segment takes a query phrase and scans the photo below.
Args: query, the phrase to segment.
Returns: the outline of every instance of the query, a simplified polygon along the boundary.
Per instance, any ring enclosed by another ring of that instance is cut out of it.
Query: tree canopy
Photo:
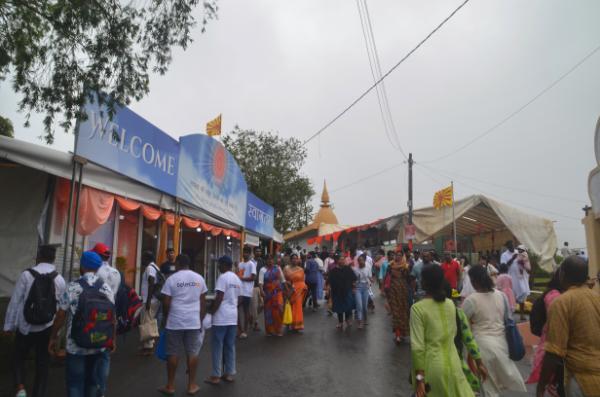
[[[149,91],[149,72],[165,73],[172,59],[172,48],[177,47],[186,48],[192,40],[191,31],[197,23],[193,12],[200,3],[203,9],[202,33],[209,20],[217,16],[217,0],[149,0],[125,2],[118,0],[0,0],[0,80],[12,75],[12,88],[23,96],[18,108],[26,113],[28,123],[31,112],[44,113],[45,141],[53,143],[53,128],[57,114],[61,114],[60,126],[68,131],[75,120],[85,117],[79,110],[86,100],[94,100],[94,92],[102,92],[111,116],[116,104],[127,105],[132,99],[139,100]]]
[[[12,122],[7,118],[0,116],[0,136],[6,136],[12,138],[14,137],[14,132]]]
[[[233,131],[223,137],[223,144],[234,156],[246,178],[249,190],[274,207],[275,211],[275,226],[278,231],[285,232],[298,229],[307,225],[312,217],[313,208],[310,202],[314,192],[310,179],[302,175],[301,170],[307,156],[306,150],[297,138],[283,138],[271,132],[258,132],[251,130],[243,130],[236,126]]]

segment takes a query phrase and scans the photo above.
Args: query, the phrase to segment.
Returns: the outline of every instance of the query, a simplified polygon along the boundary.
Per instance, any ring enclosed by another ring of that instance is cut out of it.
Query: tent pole
[[[80,204],[80,200],[82,185],[82,179],[83,169],[84,163],[78,158],[74,156],[74,160],[79,164],[79,172],[77,192],[75,204],[75,208],[73,224],[73,232],[72,236],[70,257],[69,264],[69,268],[68,281],[72,281],[72,271],[73,267],[75,246],[77,234],[77,227],[79,211]]]
[[[67,254],[68,250],[71,219],[72,206],[74,197],[74,189],[76,174],[77,162],[73,160],[73,165],[71,182],[70,187],[69,199],[67,211],[67,216],[65,238],[64,243],[63,258],[62,275],[64,278],[67,265]]]
[[[456,228],[455,209],[455,205],[454,188],[453,181],[451,181],[452,193],[452,209],[453,225],[453,229],[454,247],[455,255],[458,259],[457,244],[457,232]]]

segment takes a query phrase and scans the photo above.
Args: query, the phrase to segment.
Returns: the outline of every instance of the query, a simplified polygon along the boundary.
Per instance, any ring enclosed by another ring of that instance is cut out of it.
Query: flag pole
[[[455,207],[454,188],[453,181],[451,181],[452,193],[452,211],[453,225],[453,229],[454,247],[455,255],[458,260],[457,249],[457,233],[456,226],[455,211]]]

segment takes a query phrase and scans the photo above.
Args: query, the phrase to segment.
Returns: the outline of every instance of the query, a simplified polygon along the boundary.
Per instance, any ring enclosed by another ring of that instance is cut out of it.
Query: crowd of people
[[[600,327],[600,298],[587,287],[597,280],[588,280],[586,259],[576,256],[568,257],[553,274],[547,289],[539,299],[542,317],[535,316],[535,323],[539,328],[540,341],[533,357],[531,375],[524,381],[510,352],[507,327],[515,309],[523,316],[529,290],[529,275],[532,270],[525,246],[515,247],[510,240],[500,256],[480,256],[478,263],[469,264],[466,258],[446,253],[441,260],[435,251],[412,252],[406,247],[388,251],[356,249],[347,252],[289,249],[278,255],[264,255],[260,248],[245,247],[238,265],[228,255],[218,259],[219,276],[216,282],[214,299],[207,301],[208,290],[204,277],[190,269],[190,258],[168,250],[166,262],[158,266],[152,252],[143,252],[140,297],[124,284],[122,274],[110,265],[110,251],[106,245],[98,244],[80,257],[80,277],[67,284],[53,266],[57,248],[51,246],[40,246],[36,265],[21,274],[8,307],[4,330],[15,335],[15,380],[17,397],[25,397],[24,360],[32,348],[36,354],[36,373],[31,396],[46,396],[49,360],[63,347],[65,351],[65,382],[68,396],[105,396],[111,353],[117,349],[117,335],[128,331],[139,322],[140,356],[158,353],[157,338],[166,357],[167,383],[157,390],[166,395],[175,395],[175,376],[180,359],[185,360],[187,378],[186,391],[193,396],[200,388],[195,380],[198,357],[208,330],[210,334],[212,371],[204,381],[211,385],[236,381],[236,341],[263,330],[266,336],[277,337],[304,333],[304,310],[318,311],[324,305],[328,315],[337,317],[335,328],[344,333],[356,324],[363,331],[375,309],[375,291],[380,291],[389,320],[391,336],[396,344],[410,343],[412,362],[410,378],[416,396],[498,396],[506,390],[526,391],[526,383],[537,384],[537,396],[600,396],[600,344],[595,334]]]

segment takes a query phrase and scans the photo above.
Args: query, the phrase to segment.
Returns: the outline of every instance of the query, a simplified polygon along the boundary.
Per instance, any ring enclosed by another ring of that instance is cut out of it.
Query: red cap
[[[110,248],[106,245],[102,243],[97,243],[94,247],[92,251],[93,251],[102,256],[110,256],[111,254]]]

